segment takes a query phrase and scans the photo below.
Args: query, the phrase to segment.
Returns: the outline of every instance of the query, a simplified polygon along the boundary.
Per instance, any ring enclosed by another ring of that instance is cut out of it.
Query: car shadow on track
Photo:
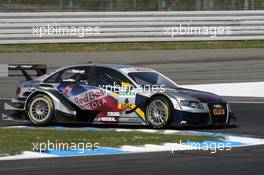
[[[148,126],[138,125],[116,125],[112,124],[102,125],[98,124],[80,123],[53,123],[48,126],[49,127],[63,127],[74,128],[91,127],[105,129],[113,128],[118,129],[152,129],[152,128]],[[192,130],[208,131],[221,130],[221,131],[239,128],[239,126],[232,124],[233,125],[223,126],[189,126],[173,127],[169,127],[155,130],[162,130],[166,129],[173,130],[188,130],[192,131]],[[4,127],[5,126],[22,126],[39,127],[34,125],[29,122],[24,122],[6,121],[1,121],[0,124],[0,126]]]
[[[154,129],[148,126],[132,125],[113,125],[109,124],[105,125],[96,124],[78,123],[63,123],[57,124],[59,123],[55,123],[49,126],[53,127],[51,126],[58,127],[64,127],[75,128],[88,127],[92,127],[104,129],[112,128],[119,129]],[[219,129],[223,130],[228,129],[232,129],[239,128],[239,126],[235,125],[229,125],[227,126],[189,126],[173,127],[169,127],[155,130],[162,130],[166,129],[173,130],[210,130],[219,130]]]

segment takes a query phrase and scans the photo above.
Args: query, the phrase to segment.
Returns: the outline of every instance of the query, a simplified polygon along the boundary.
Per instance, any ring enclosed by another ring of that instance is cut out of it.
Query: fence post
[[[64,0],[60,0],[60,7],[61,11],[64,11]]]
[[[72,11],[73,11],[73,1],[71,0],[69,0],[69,10]]]
[[[12,0],[8,0],[8,10],[9,12],[12,8]]]
[[[245,0],[244,3],[244,10],[248,10],[249,8],[249,4],[248,0]]]

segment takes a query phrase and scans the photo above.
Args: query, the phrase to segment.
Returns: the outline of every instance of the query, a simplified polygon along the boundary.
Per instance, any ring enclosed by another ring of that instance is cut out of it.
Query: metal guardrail
[[[52,12],[30,13],[0,13],[0,44],[38,43],[72,43],[95,42],[138,42],[161,41],[203,41],[226,40],[264,40],[264,9],[257,11],[196,11],[192,12],[188,11],[184,11],[136,12]],[[43,34],[39,37],[42,30]]]

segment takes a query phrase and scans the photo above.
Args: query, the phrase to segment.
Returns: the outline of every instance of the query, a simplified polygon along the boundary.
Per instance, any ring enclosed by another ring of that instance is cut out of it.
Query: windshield
[[[177,85],[168,79],[163,75],[159,73],[155,72],[130,72],[132,73],[128,73],[128,76],[132,78],[137,84],[143,86],[150,85],[155,85],[162,86],[166,88],[172,88],[170,89],[177,88]]]

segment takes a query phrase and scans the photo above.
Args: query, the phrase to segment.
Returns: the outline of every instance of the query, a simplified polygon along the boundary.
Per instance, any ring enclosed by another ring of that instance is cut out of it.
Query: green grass
[[[219,41],[209,42],[205,41],[201,42],[159,42],[127,43],[87,43],[65,44],[24,44],[4,45],[0,45],[0,53],[13,53],[36,52],[79,52],[102,51],[118,51],[141,50],[166,50],[189,49],[217,49],[240,48],[264,48],[264,39],[259,41]]]
[[[154,133],[132,132],[120,132],[101,130],[103,131],[93,131],[71,130],[67,130],[63,131],[59,130],[38,128],[31,129],[15,128],[0,128],[0,156],[4,156],[17,154],[23,151],[32,151],[33,147],[33,143],[47,143],[48,140],[54,143],[93,143],[99,143],[101,147],[112,147],[117,148],[123,145],[139,145],[150,144],[175,143],[183,142],[188,141],[202,141],[210,139],[211,140],[216,140],[221,137],[212,137],[195,135],[173,134]]]

